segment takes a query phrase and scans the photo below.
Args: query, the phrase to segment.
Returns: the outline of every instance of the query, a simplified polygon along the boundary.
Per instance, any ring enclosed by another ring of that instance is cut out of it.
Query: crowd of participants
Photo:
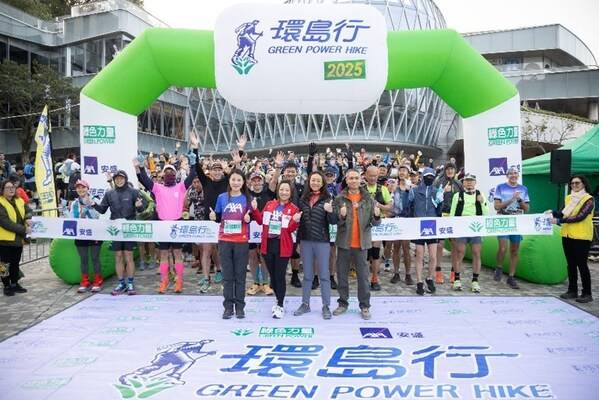
[[[182,293],[185,264],[197,270],[199,291],[206,294],[212,286],[222,284],[224,319],[245,317],[245,295],[275,295],[272,317],[281,318],[285,315],[284,304],[289,266],[291,273],[289,284],[302,290],[302,303],[293,313],[297,316],[310,312],[310,291],[320,288],[323,319],[348,311],[349,279],[357,279],[357,294],[362,318],[370,319],[370,292],[381,290],[381,271],[389,272],[392,285],[403,282],[419,295],[436,293],[436,286],[448,281],[453,290],[480,293],[481,237],[451,238],[451,271],[442,271],[443,242],[437,239],[403,240],[383,242],[372,241],[371,228],[386,218],[437,217],[487,215],[492,207],[499,214],[517,215],[528,212],[531,200],[527,188],[519,183],[519,168],[509,167],[505,182],[497,186],[490,197],[477,189],[477,177],[457,166],[454,158],[437,167],[432,159],[424,160],[421,153],[409,154],[399,151],[370,155],[363,149],[356,151],[349,145],[336,149],[320,149],[312,142],[304,155],[271,151],[267,157],[251,157],[244,150],[246,140],[243,136],[227,159],[198,154],[197,137],[192,132],[187,153],[167,153],[139,155],[133,161],[139,187],[133,187],[125,170],[106,172],[107,192],[101,200],[90,197],[88,183],[81,179],[81,168],[74,153],[57,163],[54,170],[58,197],[68,204],[68,217],[95,219],[109,210],[111,219],[172,221],[186,219],[214,221],[219,224],[218,243],[187,244],[170,242],[153,243],[113,242],[118,282],[111,294],[135,294],[135,270],[153,269],[158,273],[158,293]],[[19,262],[24,239],[31,229],[31,206],[35,198],[35,185],[30,167],[14,170],[1,154],[0,233],[0,266],[5,296],[27,291],[19,283]],[[592,219],[595,201],[586,178],[575,174],[570,181],[571,192],[563,209],[553,211],[552,223],[562,224],[563,245],[568,264],[569,288],[561,297],[582,302],[592,301],[590,273],[587,262],[593,232]],[[75,245],[80,256],[82,277],[79,292],[103,290],[99,256],[101,242],[93,240],[76,240]],[[520,289],[515,277],[522,235],[499,236],[494,281],[503,281],[503,259],[509,256],[509,268],[505,283],[513,289]],[[472,248],[472,272],[470,282],[462,282],[462,264],[467,244]],[[251,220],[262,226],[261,244],[249,243]],[[337,308],[331,310],[332,289],[338,292]],[[337,226],[335,241],[331,241],[330,225]],[[135,265],[133,253],[136,246],[139,250],[139,264]],[[582,292],[577,291],[578,273],[581,277]],[[90,258],[93,266],[94,275],[88,275]],[[251,284],[246,285],[248,271]]]

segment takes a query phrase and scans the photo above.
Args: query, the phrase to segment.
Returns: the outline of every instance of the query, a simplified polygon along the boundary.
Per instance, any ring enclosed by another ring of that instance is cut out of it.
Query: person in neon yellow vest
[[[24,293],[28,291],[18,283],[20,276],[20,272],[19,265],[23,248],[23,243],[26,236],[31,233],[32,226],[31,219],[31,210],[22,199],[16,196],[16,185],[9,180],[4,180],[0,185],[0,276],[4,285],[4,295],[8,296],[12,296],[16,293]]]
[[[569,184],[572,192],[565,198],[565,207],[560,211],[552,211],[552,224],[561,224],[562,243],[567,262],[569,283],[567,292],[559,296],[563,299],[575,299],[580,303],[587,303],[592,301],[591,282],[590,271],[588,265],[588,259],[591,242],[593,238],[593,228],[592,219],[595,206],[593,197],[590,193],[590,186],[585,176],[575,175],[570,178]],[[578,272],[580,272],[582,287],[582,294],[578,296]]]

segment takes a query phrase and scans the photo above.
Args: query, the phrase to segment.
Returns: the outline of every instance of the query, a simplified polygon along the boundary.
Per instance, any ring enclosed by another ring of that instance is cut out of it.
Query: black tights
[[[267,254],[263,256],[270,275],[270,284],[276,296],[278,306],[283,307],[286,293],[286,274],[289,257],[280,257],[280,243],[279,239],[268,239]]]
[[[580,274],[582,285],[582,295],[591,295],[591,279],[588,264],[588,259],[591,242],[587,240],[580,240],[563,237],[562,242],[565,255],[567,261],[568,275],[569,281],[568,292],[574,293],[578,293],[578,287],[577,283],[578,279],[578,270]]]

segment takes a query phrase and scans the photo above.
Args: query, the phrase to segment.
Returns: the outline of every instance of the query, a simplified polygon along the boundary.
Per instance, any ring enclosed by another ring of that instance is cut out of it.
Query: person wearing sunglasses
[[[587,178],[581,175],[574,175],[569,179],[570,193],[565,200],[565,207],[560,211],[547,211],[552,213],[552,223],[561,225],[562,244],[567,263],[569,285],[567,291],[559,296],[563,299],[573,299],[580,303],[592,302],[591,281],[590,271],[588,265],[588,259],[593,233],[592,217],[595,206],[593,196],[589,193],[590,187]],[[578,295],[578,271],[580,275],[582,284],[582,293]]]

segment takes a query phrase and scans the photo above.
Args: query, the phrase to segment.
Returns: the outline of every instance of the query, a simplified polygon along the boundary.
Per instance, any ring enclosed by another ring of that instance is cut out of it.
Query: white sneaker
[[[276,309],[273,308],[273,318],[278,319],[282,319],[285,313],[285,311],[283,307],[279,307],[277,304]]]
[[[272,318],[277,318],[276,316],[278,305],[276,304],[274,305],[273,306],[271,310]]]

